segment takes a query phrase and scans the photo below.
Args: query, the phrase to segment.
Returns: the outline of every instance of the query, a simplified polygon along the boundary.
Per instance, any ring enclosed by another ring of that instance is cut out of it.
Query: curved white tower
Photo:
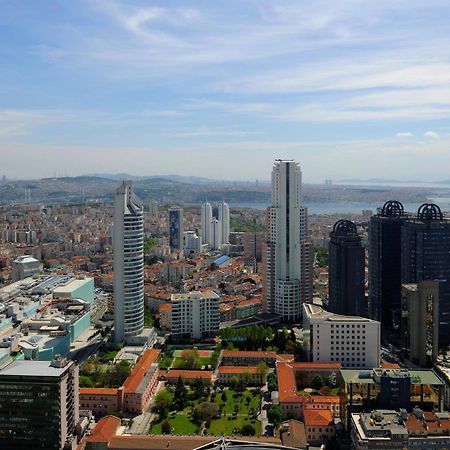
[[[143,206],[140,199],[134,194],[131,181],[123,181],[122,185],[116,190],[114,200],[114,228],[113,232],[114,266],[114,342],[127,341],[127,338],[139,335],[143,331],[144,323],[144,273],[143,250]]]

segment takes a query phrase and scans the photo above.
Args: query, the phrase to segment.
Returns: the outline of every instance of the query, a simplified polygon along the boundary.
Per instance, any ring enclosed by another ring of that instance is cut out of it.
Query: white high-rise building
[[[229,243],[230,228],[230,215],[227,203],[223,202],[213,208],[209,202],[207,202],[201,205],[201,228],[202,244],[207,244],[214,250],[218,250],[222,244],[226,244]],[[216,212],[213,215],[213,210]]]
[[[114,259],[114,338],[115,342],[121,342],[138,335],[143,331],[144,323],[144,273],[143,250],[143,206],[140,199],[134,194],[131,181],[123,181],[122,185],[116,190],[114,200],[114,222],[113,237]]]
[[[268,222],[267,239],[264,257],[265,263],[264,272],[264,307],[265,311],[278,314],[286,321],[298,321],[302,315],[302,304],[305,299],[305,277],[304,270],[309,270],[309,264],[306,264],[302,252],[306,237],[306,216],[305,209],[301,207],[301,189],[302,183],[300,166],[297,162],[277,160],[273,166],[272,177],[272,206],[268,208]]]
[[[221,234],[222,234],[221,238],[222,244],[229,243],[230,223],[230,216],[228,204],[223,202],[218,205],[218,220],[220,224],[221,228]]]
[[[201,205],[201,232],[202,244],[210,244],[211,240],[212,215],[212,208],[210,203],[206,202]]]

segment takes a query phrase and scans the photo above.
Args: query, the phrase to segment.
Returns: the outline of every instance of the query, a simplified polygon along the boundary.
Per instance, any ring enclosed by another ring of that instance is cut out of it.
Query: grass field
[[[261,400],[261,396],[253,391],[244,391],[242,393],[226,389],[226,402],[222,401],[222,393],[217,393],[215,397],[215,402],[222,409],[222,413],[221,417],[211,421],[210,427],[206,429],[207,434],[216,435],[239,435],[242,427],[248,424],[253,426],[256,432],[256,436],[261,436],[261,424],[250,413],[258,414]],[[193,410],[202,400],[191,400],[190,405],[180,412],[170,412],[168,419],[173,429],[172,434],[190,435],[200,433],[196,425],[190,421]],[[152,424],[148,434],[162,434],[161,422]]]

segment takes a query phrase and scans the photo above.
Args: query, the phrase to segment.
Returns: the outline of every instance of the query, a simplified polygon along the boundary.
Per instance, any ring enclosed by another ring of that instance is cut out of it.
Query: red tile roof
[[[295,370],[302,369],[337,369],[341,367],[339,363],[335,364],[321,363],[278,363],[277,366],[278,390],[279,394],[279,402],[284,403],[339,403],[340,399],[339,396],[300,396],[297,392],[297,384],[295,376]]]
[[[309,410],[307,408],[304,412],[304,421],[306,426],[328,426],[334,423],[331,411],[327,410],[319,410],[313,409]]]
[[[146,373],[150,368],[153,363],[155,363],[159,356],[161,350],[150,349],[145,351],[133,369],[131,373],[125,381],[123,385],[126,393],[132,393],[136,390],[143,379]]]
[[[80,395],[117,395],[119,389],[115,388],[80,388],[79,391]]]
[[[100,419],[92,431],[92,434],[84,439],[85,442],[108,442],[115,434],[117,430],[121,423],[120,419],[114,416],[107,416]]]

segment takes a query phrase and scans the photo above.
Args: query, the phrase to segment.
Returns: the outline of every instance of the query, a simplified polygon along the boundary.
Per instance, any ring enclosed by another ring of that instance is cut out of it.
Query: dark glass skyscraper
[[[398,332],[400,327],[401,291],[401,229],[402,225],[408,217],[401,203],[397,201],[387,201],[377,215],[371,216],[369,227],[369,313],[371,318],[381,321],[382,333],[386,330],[394,330]]]
[[[171,251],[181,249],[183,245],[183,210],[180,208],[170,208],[168,213],[169,231],[169,244]]]
[[[364,291],[365,279],[364,268],[365,270],[365,253],[362,243],[362,239],[357,233],[356,225],[352,222],[347,220],[340,220],[334,224],[333,230],[330,234],[329,253],[329,302],[328,309],[332,312],[345,315],[352,315],[367,316],[367,310]]]
[[[401,234],[401,277],[403,283],[416,283],[427,280],[439,280],[439,347],[450,345],[450,219],[445,219],[439,207],[434,204],[423,204],[419,209],[416,218],[410,218],[403,223]]]

